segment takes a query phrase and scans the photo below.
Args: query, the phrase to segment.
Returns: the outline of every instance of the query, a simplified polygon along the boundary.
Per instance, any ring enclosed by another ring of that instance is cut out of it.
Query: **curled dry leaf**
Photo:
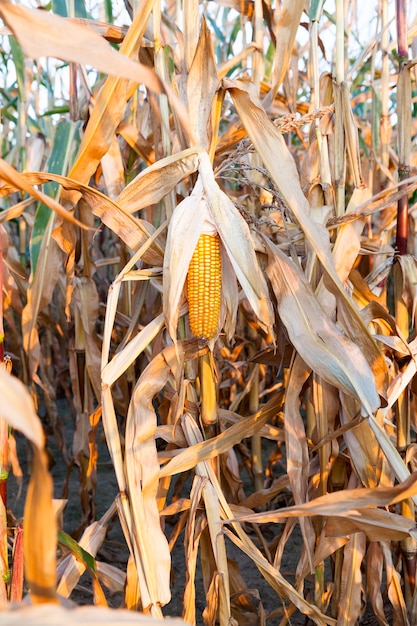
[[[366,507],[384,507],[391,506],[416,494],[417,490],[417,475],[413,474],[405,481],[393,487],[362,488],[342,490],[316,498],[304,504],[285,507],[273,512],[259,513],[238,518],[247,521],[261,523],[272,522],[289,517],[297,517],[303,515],[309,516],[314,515],[349,517],[354,514],[356,510],[361,509],[361,514],[366,518]],[[416,534],[414,525],[408,521],[410,534]]]
[[[33,185],[37,183],[29,181],[23,174],[18,172],[10,165],[2,159],[0,159],[0,179],[10,185],[12,189],[21,190],[25,191],[33,197],[50,208],[51,210],[55,211],[57,215],[82,228],[88,229],[88,227],[83,224],[78,220],[59,203],[44,193],[36,189]],[[9,193],[8,188],[0,189],[1,194]]]
[[[65,190],[80,192],[94,214],[98,217],[134,251],[138,248],[151,236],[155,229],[149,222],[134,217],[123,207],[99,191],[74,179],[56,174],[40,172],[19,174],[19,181],[23,181],[21,185],[16,181],[10,181],[11,189],[24,189],[28,185],[36,185],[53,181],[59,183]],[[144,254],[144,260],[152,264],[162,265],[163,250],[155,241],[152,248]],[[10,187],[3,189],[3,193],[10,193]],[[0,187],[0,196],[2,189]]]
[[[372,372],[361,350],[340,331],[331,319],[327,317],[299,267],[294,263],[276,247],[270,246],[274,258],[267,269],[267,273],[276,296],[280,318],[285,325],[290,339],[297,351],[310,368],[331,384],[358,398],[364,406],[365,412],[373,412],[378,409],[380,402]]]
[[[35,411],[33,401],[28,391],[21,381],[7,372],[4,367],[0,367],[0,395],[2,399],[1,417],[5,419],[11,426],[24,434],[26,438],[30,441],[41,451],[44,446],[44,435],[41,423]]]
[[[133,392],[126,421],[125,450],[126,479],[130,502],[132,519],[134,526],[133,532],[137,542],[138,551],[135,555],[138,572],[142,604],[144,608],[168,603],[171,597],[170,586],[170,555],[166,537],[161,528],[157,500],[160,471],[155,441],[156,425],[156,415],[152,402],[154,396],[164,387],[171,371],[167,362],[181,352],[178,344],[168,348],[152,360],[140,377]]]
[[[187,471],[199,463],[207,460],[225,452],[242,441],[245,438],[251,436],[260,430],[271,416],[277,412],[282,404],[283,398],[283,393],[278,393],[259,411],[255,414],[249,417],[243,417],[235,424],[219,435],[208,440],[197,443],[187,448],[174,457],[165,467],[161,469],[160,477],[172,475],[176,473]]]

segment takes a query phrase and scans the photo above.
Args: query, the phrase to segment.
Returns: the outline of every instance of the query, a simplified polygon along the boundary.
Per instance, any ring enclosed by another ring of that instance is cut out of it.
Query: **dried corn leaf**
[[[0,395],[2,399],[1,418],[5,419],[11,426],[24,434],[26,438],[30,441],[41,451],[44,446],[44,435],[41,423],[35,411],[33,401],[26,387],[15,377],[10,374],[2,367],[0,367]]]
[[[37,184],[36,182],[29,179],[23,174],[18,172],[10,165],[2,159],[0,159],[0,179],[9,185],[12,189],[24,191],[44,204],[61,217],[83,228],[88,228],[80,222],[58,202],[44,193],[36,189],[33,185]],[[6,193],[10,193],[6,187],[2,188],[3,195]],[[47,180],[51,180],[49,177]]]
[[[125,588],[126,580],[126,573],[118,568],[111,564],[99,561],[96,561],[97,573],[99,579],[102,584],[113,593],[123,593]]]
[[[195,589],[195,579],[197,567],[197,558],[199,545],[201,534],[205,528],[205,524],[201,517],[197,521],[197,508],[202,497],[202,488],[208,479],[200,476],[195,476],[190,494],[190,510],[185,531],[185,544],[187,552],[186,557],[186,580],[184,589],[183,612],[182,616],[188,624],[196,624],[195,605],[196,594]]]
[[[367,550],[365,562],[366,562],[366,581],[368,596],[379,625],[380,626],[389,626],[385,616],[383,599],[381,590],[382,586],[383,560],[383,555],[380,544],[376,542],[371,542]]]
[[[388,593],[388,597],[393,607],[393,619],[392,626],[411,626],[407,616],[407,609],[401,585],[400,576],[393,563],[390,544],[386,542],[381,542],[381,547],[383,552],[386,565],[386,577]]]
[[[304,613],[309,616],[319,625],[329,624],[335,626],[335,620],[322,614],[320,610],[315,606],[309,603],[282,575],[279,570],[270,563],[255,545],[237,521],[230,521],[236,534],[236,535],[225,528],[224,532],[229,538],[234,543],[247,554],[274,590],[282,597],[287,599]],[[223,512],[223,520],[233,520],[235,516],[224,495],[217,478],[210,463],[204,462],[205,470],[210,480],[211,484],[215,487]]]
[[[51,173],[39,172],[35,173],[23,173],[18,176],[25,184],[35,185],[53,181],[57,182],[66,190],[80,192],[94,214],[98,217],[133,250],[144,244],[156,229],[147,221],[135,218],[124,208],[99,191],[70,178]],[[153,247],[144,255],[144,260],[150,264],[161,265],[163,253],[162,248],[155,242]],[[25,188],[15,182],[9,182],[13,189]]]
[[[19,42],[26,54],[32,58],[53,57],[77,63],[90,65],[102,72],[146,84],[151,90],[158,93],[162,91],[162,86],[156,74],[147,67],[133,61],[115,50],[98,34],[81,23],[77,23],[46,11],[29,9],[4,1],[0,7],[0,14]]]
[[[349,514],[349,517],[328,517],[326,521],[325,528],[326,536],[333,537],[347,537],[356,532],[364,532],[369,541],[400,541],[416,533],[412,523],[408,518],[376,508],[363,510],[359,509]]]
[[[289,61],[293,51],[293,47],[295,43],[295,38],[300,22],[301,16],[305,7],[304,0],[286,0],[279,8],[275,33],[276,41],[274,61],[274,66],[271,90],[267,97],[268,104],[272,103],[284,78],[289,66]]]
[[[351,460],[360,479],[366,487],[374,487],[378,485],[380,481],[382,468],[382,455],[380,447],[374,434],[365,420],[354,427],[347,430],[342,434],[348,447]],[[360,409],[359,403],[355,399],[344,394],[340,394],[341,401],[340,420],[342,425],[352,424]]]
[[[282,403],[283,393],[279,393],[268,402],[262,409],[252,416],[245,418],[242,417],[238,422],[219,435],[208,440],[190,446],[173,458],[165,467],[161,469],[160,478],[167,476],[186,471],[194,467],[201,462],[206,461],[227,451],[247,437],[249,437],[258,432],[271,416],[278,411]]]
[[[247,537],[243,541],[241,537],[242,533],[241,531],[238,536],[226,529],[224,529],[225,535],[251,559],[256,567],[259,569],[264,577],[280,597],[288,599],[293,604],[304,614],[314,621],[317,625],[321,626],[327,624],[332,626],[336,626],[336,620],[323,614],[315,605],[309,603],[302,595],[298,593],[282,575],[279,570],[270,563]]]
[[[364,557],[366,545],[366,536],[362,533],[354,533],[343,550],[343,561],[341,579],[341,584],[342,592],[339,605],[337,622],[338,626],[354,626],[357,624],[362,612],[362,599],[363,591],[361,565]]]
[[[156,317],[146,326],[119,352],[117,352],[110,362],[103,367],[101,374],[102,384],[110,386],[123,374],[134,361],[149,345],[158,333],[162,329],[164,318],[162,314]]]
[[[375,353],[376,348],[358,313],[344,289],[339,277],[335,269],[330,250],[328,234],[322,227],[312,220],[308,203],[302,191],[294,161],[281,134],[269,119],[257,100],[257,96],[250,87],[237,81],[223,80],[224,87],[230,92],[240,117],[257,151],[284,199],[304,233],[306,239],[320,261],[328,279],[327,288],[335,294],[338,300],[338,306],[344,313],[343,322],[353,341],[360,340],[367,343],[370,351],[370,356],[365,352],[366,357],[372,363],[375,358],[381,355]],[[362,398],[362,403],[371,414],[374,401],[374,392],[368,404],[368,398]],[[376,365],[381,366],[380,357]]]
[[[299,411],[300,396],[302,388],[310,374],[309,370],[302,359],[297,355],[289,372],[288,382],[284,409],[285,439],[287,455],[287,471],[295,504],[301,504],[307,501],[309,460],[306,433],[303,420]],[[313,561],[312,550],[314,545],[315,535],[310,520],[304,520],[300,518],[300,525],[311,571],[313,567]]]
[[[152,402],[154,397],[166,384],[170,371],[167,361],[171,351],[175,356],[178,346],[171,346],[152,360],[140,377],[133,392],[127,416],[125,442],[125,458],[127,483],[134,526],[133,531],[138,543],[146,586],[141,585],[141,599],[143,607],[163,605],[171,599],[170,586],[170,555],[167,540],[161,528],[157,503],[157,496],[160,472],[155,440],[156,424],[156,415]]]
[[[87,182],[96,169],[99,161],[107,151],[113,140],[116,130],[124,115],[126,103],[133,93],[135,86],[129,83],[127,79],[109,76],[100,92],[89,120],[77,158],[69,175],[82,182]],[[154,5],[154,0],[141,0],[136,7],[135,15],[132,23],[120,48],[122,55],[132,58],[138,53],[144,32]],[[171,104],[175,109],[177,119],[181,122],[185,134],[189,137],[186,109],[169,88],[162,89],[161,81],[151,69],[146,68],[150,78],[156,79],[156,83],[149,83],[149,87],[155,91],[160,92],[164,91],[170,93]],[[133,64],[142,70],[143,65]],[[70,198],[75,201],[74,193]]]
[[[304,504],[281,508],[273,512],[257,513],[252,515],[239,517],[240,520],[262,523],[270,522],[303,515],[341,516],[354,517],[356,511],[360,509],[360,515],[366,520],[367,509],[364,507],[383,507],[390,506],[415,495],[417,491],[417,475],[412,474],[405,481],[393,487],[362,488],[342,490],[319,497]],[[415,532],[411,524],[409,528],[411,534]],[[372,516],[372,510],[369,519],[370,521]]]
[[[310,368],[331,384],[349,394],[357,397],[362,403],[366,412],[376,411],[380,404],[372,372],[360,349],[339,331],[337,327],[321,308],[310,286],[300,269],[276,247],[271,246],[275,258],[266,270],[277,299],[279,315],[287,330],[290,339],[297,351]]]
[[[68,598],[84,572],[87,566],[75,557],[75,555],[70,554],[63,560],[58,569],[58,575],[60,579],[57,590],[57,592],[60,596]],[[107,530],[106,526],[97,521],[89,525],[85,530],[79,541],[79,546],[85,550],[93,557],[95,557],[106,536]]]
[[[24,510],[23,535],[25,562],[25,576],[33,604],[56,601],[56,559],[57,537],[57,522],[52,501],[53,489],[52,479],[48,470],[48,459],[43,449],[35,447],[34,451],[31,476],[27,493]]]
[[[216,615],[218,606],[219,618],[221,623],[234,623],[231,619],[229,577],[225,542],[222,530],[220,505],[218,489],[210,481],[210,465],[204,461],[196,464],[195,469],[197,475],[209,479],[202,484],[202,491],[207,519],[212,551],[214,556],[216,570],[210,582],[210,589],[214,583],[216,591],[212,598],[213,589],[208,591],[206,611],[213,616],[213,610]],[[185,436],[190,446],[198,445],[198,443],[203,443],[201,433],[194,419],[186,413],[181,421]]]

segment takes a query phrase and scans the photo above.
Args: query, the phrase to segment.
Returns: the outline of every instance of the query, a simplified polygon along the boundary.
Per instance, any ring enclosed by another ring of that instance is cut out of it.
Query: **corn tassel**
[[[221,270],[220,239],[218,235],[201,234],[189,265],[187,281],[187,293],[189,308],[189,318],[191,331],[195,337],[209,340],[216,336],[219,329],[221,282]]]

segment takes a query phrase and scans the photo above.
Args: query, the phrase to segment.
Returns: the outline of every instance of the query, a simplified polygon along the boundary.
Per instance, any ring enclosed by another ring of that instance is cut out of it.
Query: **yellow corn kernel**
[[[187,282],[187,293],[189,308],[189,318],[191,331],[195,337],[209,339],[213,338],[218,333],[220,310],[221,282],[221,268],[220,239],[218,235],[201,234],[191,260],[188,271]]]

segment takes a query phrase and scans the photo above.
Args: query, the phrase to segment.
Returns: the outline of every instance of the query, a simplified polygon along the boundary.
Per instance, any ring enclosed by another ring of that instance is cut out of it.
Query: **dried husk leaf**
[[[202,147],[208,150],[211,140],[211,131],[209,123],[214,96],[218,85],[219,80],[217,74],[216,63],[211,33],[207,26],[204,16],[201,21],[201,27],[197,46],[193,60],[187,76],[187,85],[186,90],[190,124],[192,132],[195,136]]]
[[[203,196],[202,186],[198,183],[194,188],[192,194],[184,199],[174,210],[169,225],[164,258],[163,281],[163,306],[168,332],[172,338],[176,338],[178,321],[183,297],[183,289],[192,255],[198,241],[206,215],[207,204]]]
[[[203,152],[200,156],[200,165],[199,170],[206,197],[218,232],[238,280],[248,300],[260,323],[268,331],[272,333],[274,316],[266,282],[259,266],[248,226],[230,199],[219,187],[215,180],[213,171],[208,154]]]
[[[159,160],[138,174],[125,188],[118,197],[117,204],[130,213],[135,212],[143,208],[157,203],[165,196],[172,191],[179,182],[197,170],[198,166],[198,148],[189,148],[187,149]]]

